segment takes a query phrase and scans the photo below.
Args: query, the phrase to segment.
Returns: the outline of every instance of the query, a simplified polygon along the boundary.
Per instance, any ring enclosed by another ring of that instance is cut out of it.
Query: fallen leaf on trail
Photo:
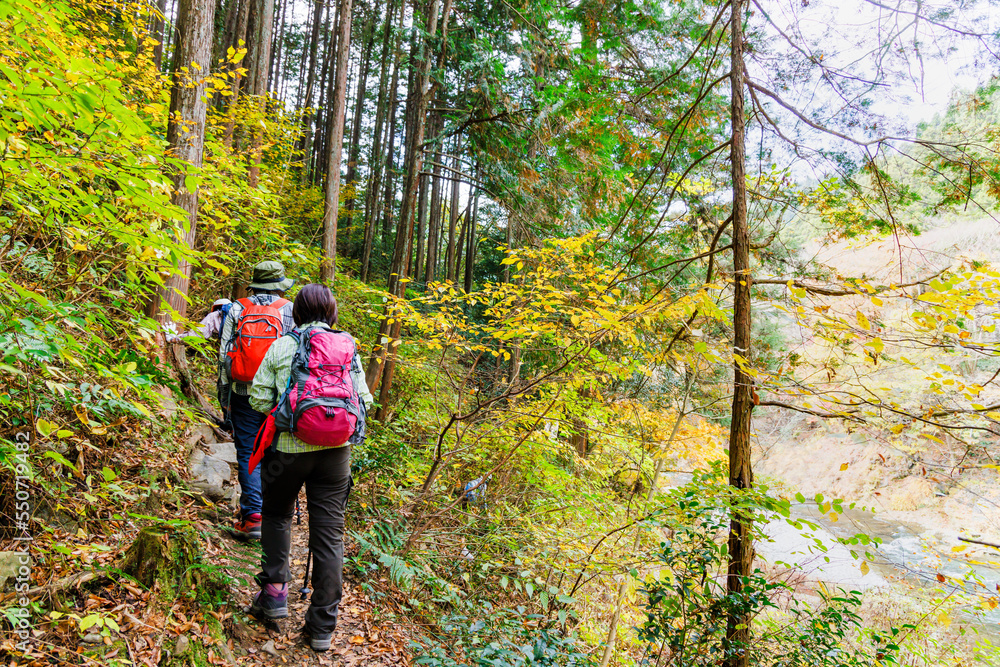
[[[361,644],[365,643],[365,638],[359,635],[358,635],[351,637],[348,641],[352,644]]]

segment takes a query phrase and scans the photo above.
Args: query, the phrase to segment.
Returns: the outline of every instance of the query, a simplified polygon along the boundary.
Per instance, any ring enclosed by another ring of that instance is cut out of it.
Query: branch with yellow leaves
[[[865,292],[858,288],[853,289],[828,287],[806,283],[799,279],[767,278],[763,279],[753,279],[753,285],[790,285],[795,288],[804,290],[809,293],[825,296],[848,296],[859,295],[864,296]],[[933,274],[909,283],[895,284],[875,288],[873,294],[880,294],[891,290],[917,286],[926,284],[948,271],[952,267],[948,266]]]

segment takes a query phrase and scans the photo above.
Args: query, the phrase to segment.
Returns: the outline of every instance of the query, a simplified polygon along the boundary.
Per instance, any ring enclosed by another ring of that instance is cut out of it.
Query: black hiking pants
[[[339,606],[342,596],[343,544],[346,506],[352,483],[350,473],[350,446],[296,454],[277,451],[272,445],[261,462],[261,476],[263,489],[262,532],[262,572],[256,577],[261,586],[269,583],[278,585],[291,581],[289,562],[292,523],[296,499],[303,484],[306,488],[310,547],[313,559],[311,604],[306,614],[305,625],[311,633],[331,633],[335,630]]]

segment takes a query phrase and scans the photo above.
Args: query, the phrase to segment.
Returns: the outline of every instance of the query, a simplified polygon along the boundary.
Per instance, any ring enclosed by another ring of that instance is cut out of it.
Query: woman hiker
[[[309,528],[309,545],[314,562],[312,595],[303,630],[315,652],[329,650],[342,595],[343,539],[346,506],[351,486],[351,445],[363,441],[365,406],[373,403],[352,337],[330,329],[337,321],[337,302],[328,288],[318,283],[304,286],[295,299],[292,311],[296,329],[292,335],[285,335],[270,347],[255,377],[248,397],[252,409],[268,414],[282,400],[274,414],[278,430],[270,447],[262,434],[259,448],[267,447],[262,454],[256,451],[251,466],[260,460],[263,491],[262,526],[262,572],[256,576],[260,587],[250,610],[258,617],[272,619],[288,617],[290,534],[296,499],[304,483],[306,488]],[[333,435],[321,433],[324,428],[341,428]],[[299,437],[322,443],[310,445]],[[309,398],[297,404],[297,395]]]

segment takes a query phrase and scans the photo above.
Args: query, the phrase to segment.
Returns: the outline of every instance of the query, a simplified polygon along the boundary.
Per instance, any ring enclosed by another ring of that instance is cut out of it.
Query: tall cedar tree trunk
[[[346,105],[348,61],[353,10],[352,0],[341,0],[338,16],[338,28],[335,84],[332,99],[332,106],[328,119],[328,130],[330,141],[327,164],[327,177],[325,191],[325,205],[323,223],[323,258],[320,264],[320,283],[331,283],[334,277],[336,268],[337,239],[344,125]]]
[[[360,55],[358,84],[356,94],[351,140],[349,146],[346,182],[351,189],[348,197],[345,202],[345,209],[349,212],[344,228],[350,228],[353,222],[358,174],[358,162],[360,155],[360,141],[368,78],[371,60],[370,55],[374,46],[375,36],[374,25],[376,16],[373,9],[365,23],[363,34],[364,46]]]
[[[280,78],[280,65],[282,60],[283,50],[285,22],[288,6],[290,3],[286,0],[279,5],[278,11],[275,15],[275,23],[271,49],[271,56],[268,71],[268,90],[278,90]]]
[[[334,40],[331,30],[335,17],[334,7],[328,8],[322,39],[323,55],[321,59],[323,63],[317,83],[319,94],[315,113],[313,146],[309,156],[310,170],[310,182],[314,184],[321,182],[323,176],[320,159],[325,153],[326,124],[323,120],[326,118],[329,87],[328,83],[332,74],[332,69]]]
[[[473,273],[475,264],[476,248],[476,229],[478,214],[479,193],[477,189],[474,197],[471,217],[469,223],[469,232],[467,240],[464,281],[464,291],[469,294],[472,291],[473,283]]]
[[[446,277],[449,282],[454,282],[456,274],[456,252],[455,239],[458,216],[459,192],[459,182],[457,174],[461,173],[461,166],[459,154],[461,147],[461,135],[456,137],[455,154],[453,161],[452,190],[449,211],[448,239],[446,257]]]
[[[306,71],[307,71],[315,23],[315,18],[311,12],[308,17],[304,34],[310,36],[309,41],[304,40],[302,49],[299,57],[298,72],[294,109],[301,110],[307,107],[303,100],[306,84]],[[302,148],[302,141],[300,137],[298,148]],[[320,7],[322,12],[322,2]]]
[[[395,144],[398,102],[398,98],[394,95],[390,120],[389,161],[386,176],[386,188],[383,203],[384,212],[381,243],[384,255],[388,253],[388,244],[393,227],[392,208],[395,201],[395,178],[396,174],[393,166],[395,154],[394,149]],[[412,97],[416,80],[416,64],[415,57],[419,43],[416,29],[411,31],[409,50],[411,57],[411,66],[407,71],[407,79],[406,88],[407,92],[406,103],[403,112],[403,127],[400,138],[400,146],[405,148],[406,143],[412,134],[410,115]],[[391,87],[393,91],[397,90],[399,76],[395,76]],[[403,155],[404,167],[407,157],[404,149]],[[398,74],[398,66],[395,73]]]
[[[268,91],[268,74],[270,69],[272,36],[274,23],[274,0],[252,0],[254,14],[253,21],[254,27],[248,55],[249,61],[249,73],[248,90],[256,99],[259,113],[263,115],[268,111],[265,97]],[[251,164],[248,177],[248,185],[254,189],[258,185],[263,146],[263,132],[255,122],[251,140]]]
[[[424,282],[429,283],[435,280],[438,257],[438,239],[440,235],[441,197],[441,172],[442,174],[440,142],[435,146],[434,165],[432,174],[426,264]],[[432,125],[434,134],[439,135],[443,128],[443,120],[440,113],[436,112],[432,116]]]
[[[394,183],[395,169],[395,149],[396,129],[398,110],[398,86],[401,52],[397,53],[397,63],[394,69],[390,86],[389,121],[387,136],[388,143],[384,176],[385,185],[382,197],[382,216],[380,245],[384,256],[386,250],[390,231],[392,227],[392,208],[395,203],[395,187]]]
[[[223,143],[228,148],[232,147],[236,113],[240,89],[243,82],[243,76],[240,71],[242,63],[229,65],[229,70],[235,73],[232,83],[231,93],[229,97],[228,118],[224,134]],[[229,45],[236,50],[245,49],[249,22],[250,3],[255,0],[239,0],[236,16],[234,33]]]
[[[374,241],[374,234],[379,206],[379,195],[381,188],[381,181],[384,171],[385,157],[382,153],[383,137],[387,105],[389,70],[389,54],[394,16],[395,4],[393,0],[389,0],[387,5],[382,39],[381,64],[378,101],[376,107],[376,116],[373,142],[369,158],[370,172],[366,188],[364,237],[361,252],[361,281],[367,283],[370,267],[371,253]]]
[[[194,248],[198,210],[198,190],[188,190],[185,184],[186,176],[198,171],[202,165],[207,105],[205,98],[206,86],[203,78],[210,71],[214,22],[215,0],[181,0],[177,23],[179,36],[173,59],[173,82],[167,136],[169,151],[173,157],[186,165],[173,174],[173,187],[172,202],[187,213],[187,225],[180,239],[187,248]],[[171,275],[159,291],[159,297],[152,300],[147,311],[148,315],[162,321],[170,320],[170,313],[162,310],[160,305],[161,299],[182,317],[186,314],[186,299],[192,267],[188,261],[181,259],[175,274]],[[188,75],[192,72],[201,79],[193,79]]]
[[[320,77],[317,83],[319,87],[319,95],[315,125],[315,137],[311,160],[312,165],[311,184],[320,185],[324,182],[326,165],[324,159],[327,153],[328,123],[329,107],[335,73],[336,17],[335,7],[331,6],[327,22],[329,29],[325,31],[324,49],[322,58],[323,66]]]
[[[248,89],[251,95],[262,96],[267,92],[268,74],[270,63],[271,47],[273,36],[274,12],[274,0],[250,0],[250,9],[253,23],[248,48],[246,63],[248,71]]]
[[[162,70],[162,64],[165,38],[163,34],[165,22],[164,18],[166,11],[166,0],[157,0],[157,11],[152,22],[151,31],[152,38],[156,40],[157,44],[153,48],[153,61],[157,71]]]
[[[316,75],[317,53],[320,40],[320,29],[323,22],[324,0],[315,0],[312,17],[312,28],[308,50],[309,56],[305,90],[302,104],[307,110],[304,115],[303,122],[304,135],[303,140],[303,164],[300,179],[301,185],[306,185],[309,171],[309,166],[313,136],[313,120],[314,116],[312,100]]]
[[[226,55],[226,51],[228,47],[232,46],[231,40],[236,28],[236,24],[240,9],[240,0],[229,0],[226,4],[226,13],[222,32],[216,36],[213,48],[213,61],[216,62],[220,59],[224,59]],[[218,20],[218,7],[217,7],[216,14]],[[217,104],[221,101],[216,97]]]
[[[414,276],[414,279],[419,281],[422,275],[424,246],[424,238],[426,230],[427,221],[428,205],[429,174],[425,169],[421,174],[419,185],[417,216],[417,232],[416,230],[417,244],[416,252],[411,266],[410,275]]]
[[[456,283],[462,275],[463,257],[465,246],[465,240],[468,229],[469,220],[472,204],[472,200],[470,197],[467,202],[466,208],[461,217],[461,225],[456,248],[456,261],[455,279]]]
[[[406,162],[404,169],[404,188],[393,258],[388,279],[388,290],[392,295],[401,296],[404,290],[408,258],[404,257],[412,231],[417,189],[422,168],[422,158],[428,101],[430,92],[431,47],[437,31],[439,10],[441,6],[441,0],[430,0],[427,18],[426,39],[421,42],[414,63],[420,68],[419,75],[414,77],[414,84],[408,100],[408,115],[411,119],[411,131],[407,139]],[[391,310],[381,322],[379,337],[379,343],[373,352],[369,368],[372,377],[369,381],[370,386],[374,386],[381,381],[379,404],[376,419],[384,418],[395,365],[392,358],[387,359],[388,350],[398,338],[402,323],[397,317],[390,326]],[[445,34],[452,0],[446,0],[442,21],[442,33]],[[388,344],[382,342],[388,336]]]
[[[734,389],[729,445],[730,455],[730,485],[736,489],[749,489],[753,482],[750,454],[750,435],[753,400],[752,379],[744,368],[750,357],[751,335],[751,300],[750,247],[745,168],[745,132],[744,99],[745,73],[743,62],[743,18],[746,0],[733,0],[731,20],[731,162],[733,189],[732,225],[734,274]],[[742,579],[752,572],[754,552],[749,517],[734,511],[731,518],[731,528],[728,543],[729,560],[727,589],[730,600],[742,600],[743,594]],[[729,613],[725,645],[728,667],[750,667],[748,650],[751,636],[750,616]]]
[[[171,50],[173,46],[174,35],[177,30],[176,19],[177,15],[177,0],[172,0],[170,7],[170,11],[165,16],[164,55],[168,55],[173,53]],[[175,22],[172,23],[166,20],[166,16],[175,16]],[[170,62],[173,62],[172,55]]]

